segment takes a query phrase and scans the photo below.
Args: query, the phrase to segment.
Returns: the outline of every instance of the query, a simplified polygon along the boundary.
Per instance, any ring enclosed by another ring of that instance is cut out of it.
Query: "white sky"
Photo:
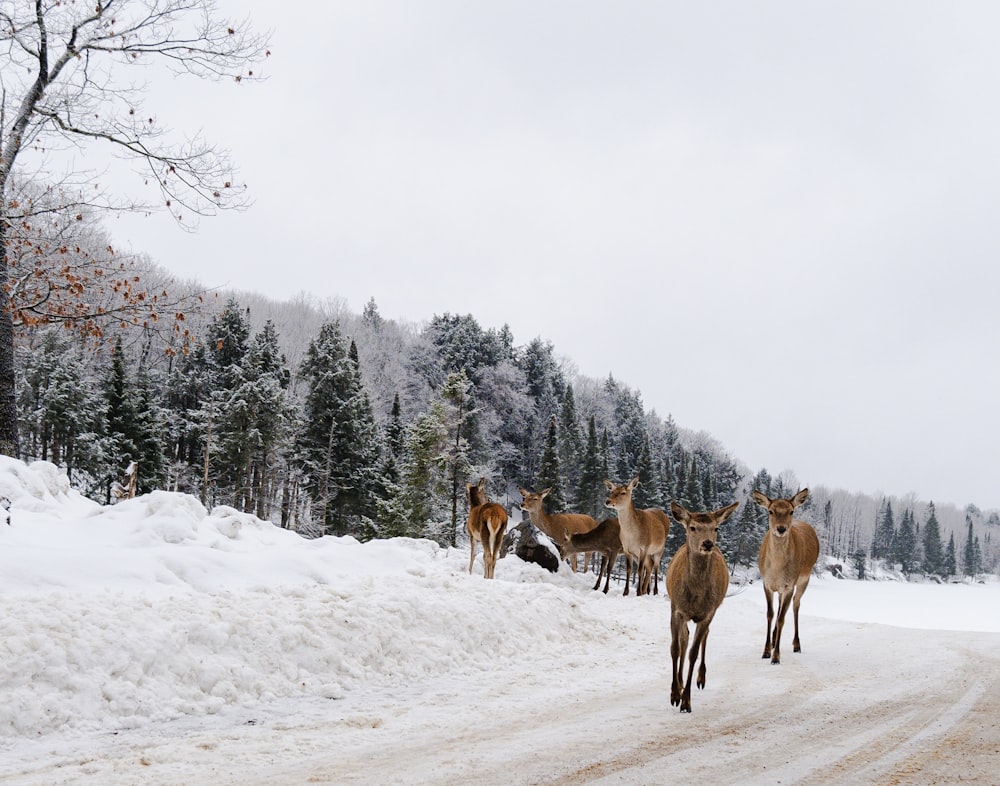
[[[1000,508],[996,451],[1000,272],[998,246],[1000,50],[995,44],[1000,8],[991,3],[595,3],[334,2],[295,12],[258,0],[225,3],[274,33],[265,84],[236,86],[170,82],[152,86],[148,107],[174,129],[204,134],[231,150],[256,201],[251,210],[204,221],[197,235],[183,235],[165,216],[112,224],[113,234],[182,276],[286,299],[301,292],[344,299],[357,312],[373,296],[384,316],[418,323],[443,312],[472,313],[485,328],[509,324],[519,345],[541,335],[591,377],[613,376],[642,391],[644,403],[684,427],[709,432],[752,469],[793,470],[801,483]]]

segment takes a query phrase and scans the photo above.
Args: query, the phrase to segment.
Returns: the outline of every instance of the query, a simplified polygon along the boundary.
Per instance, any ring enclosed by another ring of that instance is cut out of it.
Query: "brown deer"
[[[622,550],[619,521],[613,518],[608,518],[601,521],[594,529],[584,533],[574,534],[567,532],[564,540],[560,547],[561,556],[566,560],[579,553],[601,553],[602,561],[593,590],[598,590],[602,577],[605,577],[604,594],[608,592],[611,572]]]
[[[704,689],[706,681],[705,654],[710,623],[725,597],[729,582],[729,574],[725,559],[717,546],[718,527],[728,519],[738,506],[738,502],[712,512],[690,512],[673,500],[670,505],[672,515],[685,531],[687,540],[676,552],[667,569],[666,586],[671,606],[671,643],[672,677],[670,701],[672,706],[679,706],[681,712],[691,712],[691,686],[695,663],[700,651],[700,663],[696,687]],[[688,621],[693,621],[696,626],[692,645],[688,651]],[[683,674],[685,650],[689,661],[686,681]]]
[[[803,521],[792,518],[793,511],[806,500],[809,491],[806,487],[789,499],[771,499],[759,491],[753,491],[754,501],[768,511],[769,528],[763,539],[759,554],[758,564],[767,604],[767,634],[762,658],[770,658],[773,665],[780,664],[780,639],[789,605],[793,608],[794,627],[793,652],[800,652],[799,625],[799,607],[820,551],[818,536],[812,526]],[[777,618],[772,628],[774,613],[772,602],[774,592],[778,594]]]
[[[635,509],[632,497],[633,491],[640,482],[636,476],[626,484],[617,485],[606,479],[605,483],[610,493],[604,505],[617,511],[620,526],[622,546],[628,560],[630,556],[637,564],[637,595],[649,594],[652,578],[653,594],[658,594],[659,565],[663,555],[670,521],[666,513],[659,508]],[[628,595],[629,587],[627,581],[624,594]]]
[[[548,514],[544,507],[544,499],[551,491],[551,487],[536,493],[519,486],[519,491],[523,498],[522,509],[527,511],[533,524],[553,541],[558,549],[564,541],[567,534],[580,534],[594,529],[597,525],[596,519],[586,514],[564,513]],[[574,572],[576,571],[576,559],[575,554],[571,562]],[[589,563],[589,554],[584,564]]]
[[[466,484],[467,497],[470,507],[467,528],[470,540],[470,552],[469,573],[471,574],[476,553],[476,543],[481,543],[483,547],[484,578],[493,579],[496,564],[507,525],[507,513],[501,505],[490,501],[486,489],[487,480],[484,476],[476,485]]]

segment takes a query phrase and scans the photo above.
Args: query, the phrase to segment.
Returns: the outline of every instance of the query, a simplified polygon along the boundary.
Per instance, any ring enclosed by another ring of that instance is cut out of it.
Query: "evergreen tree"
[[[445,454],[445,468],[450,484],[450,518],[451,530],[450,545],[456,546],[459,526],[459,500],[465,498],[464,478],[468,476],[471,466],[469,455],[469,442],[463,434],[467,419],[474,413],[470,405],[472,384],[464,372],[450,373],[442,389],[441,394],[449,437],[449,447]]]
[[[560,469],[556,419],[554,415],[550,420],[536,484],[537,489],[551,488],[550,492],[546,497],[550,514],[565,511],[565,497],[562,490],[561,474]]]
[[[891,501],[887,500],[877,518],[877,522],[873,539],[871,555],[875,559],[885,559],[890,558],[893,544],[896,534]]]
[[[290,432],[293,415],[286,391],[291,378],[279,349],[277,332],[270,319],[249,345],[246,353],[229,375],[234,387],[219,392],[215,414],[215,441],[217,448],[214,457],[218,478],[223,479],[233,506],[262,518],[268,517],[277,498],[281,465],[280,453]]]
[[[934,503],[930,502],[927,508],[927,519],[924,526],[923,540],[924,556],[923,568],[925,572],[931,574],[942,575],[945,569],[944,558],[944,549],[941,538],[939,525],[936,515]]]
[[[400,506],[405,517],[389,524],[395,528],[390,534],[432,538],[442,545],[448,545],[451,539],[450,534],[442,524],[447,515],[448,489],[443,456],[449,445],[448,430],[442,401],[434,401],[429,411],[418,416],[407,427],[404,441]]]
[[[686,474],[686,479],[682,498],[684,507],[691,511],[705,511],[705,505],[702,493],[702,488],[697,459],[692,457],[689,470]]]
[[[948,578],[957,574],[957,559],[954,533],[951,533],[945,551],[943,562],[943,575]]]
[[[66,468],[68,477],[88,494],[106,501],[110,476],[113,470],[108,467],[108,445],[103,426],[107,405],[105,397],[93,382],[82,353],[57,329],[43,332],[38,346],[23,355],[17,406],[21,436],[21,457],[26,460],[38,459],[50,461]]]
[[[851,554],[851,558],[852,566],[857,574],[859,580],[864,580],[866,577],[866,566],[867,554],[864,549],[859,548]]]
[[[559,411],[558,431],[557,438],[559,449],[560,468],[565,481],[565,489],[574,492],[580,487],[584,448],[572,384],[567,384]],[[576,503],[576,508],[579,508],[579,500],[567,498],[567,503]]]
[[[370,402],[363,388],[355,350],[353,358],[345,346],[339,323],[327,323],[322,326],[318,337],[310,342],[299,372],[307,387],[304,404],[304,425],[297,438],[296,462],[305,475],[305,487],[314,508],[314,518],[328,533],[362,535],[375,509],[375,484],[378,443]]]
[[[640,509],[652,507],[663,507],[664,503],[659,482],[659,475],[654,465],[649,436],[645,437],[639,456],[636,473],[640,481],[633,494],[633,501],[636,507]]]
[[[763,534],[760,530],[760,520],[755,508],[760,507],[753,503],[748,490],[738,518],[733,521],[734,527],[727,540],[732,546],[726,552],[725,556],[732,566],[731,571],[739,564],[749,568],[756,563]]]
[[[900,565],[901,569],[905,574],[909,575],[917,568],[917,535],[914,525],[913,511],[907,508],[903,513],[900,525],[893,542],[892,555],[892,561]]]
[[[592,414],[588,423],[587,441],[585,446],[579,485],[576,496],[579,512],[589,515],[600,521],[604,516],[604,489],[596,427],[596,417]]]
[[[970,577],[974,577],[979,572],[976,564],[975,549],[975,542],[972,517],[967,514],[966,517],[967,531],[967,535],[963,551],[962,566],[963,574]]]

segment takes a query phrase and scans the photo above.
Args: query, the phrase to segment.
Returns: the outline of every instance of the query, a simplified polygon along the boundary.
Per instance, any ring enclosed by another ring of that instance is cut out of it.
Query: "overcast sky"
[[[231,150],[256,202],[248,212],[206,220],[195,235],[184,235],[164,216],[114,222],[111,233],[181,276],[287,299],[301,292],[343,299],[357,312],[373,296],[383,316],[419,323],[444,312],[473,314],[484,328],[509,324],[518,345],[542,336],[589,377],[613,376],[640,391],[646,406],[690,429],[707,431],[752,469],[793,470],[800,483],[1000,508],[1000,463],[997,456],[1000,323],[1000,155],[1000,6],[993,3],[608,2],[316,2],[290,7],[261,0],[231,0],[230,6],[273,33],[267,83],[251,85],[152,84],[148,104],[168,126],[205,135]]]

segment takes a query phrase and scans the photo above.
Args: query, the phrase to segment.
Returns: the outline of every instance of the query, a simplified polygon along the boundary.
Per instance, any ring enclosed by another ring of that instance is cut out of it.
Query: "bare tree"
[[[174,142],[167,128],[142,107],[147,85],[135,81],[143,66],[162,65],[176,74],[216,80],[231,79],[238,83],[259,78],[252,69],[269,55],[266,36],[253,33],[247,20],[234,23],[219,17],[214,0],[7,0],[0,9],[0,453],[16,456],[20,453],[15,403],[14,340],[9,251],[13,227],[21,225],[37,205],[20,201],[13,190],[19,172],[24,180],[50,181],[50,168],[71,150],[104,144],[118,155],[140,162],[157,195],[153,204],[118,201],[92,187],[90,174],[80,173],[64,179],[62,192],[86,195],[47,203],[46,210],[73,211],[82,207],[136,210],[166,209],[183,226],[192,227],[200,216],[246,205],[245,188],[236,184],[228,153],[197,137]]]

